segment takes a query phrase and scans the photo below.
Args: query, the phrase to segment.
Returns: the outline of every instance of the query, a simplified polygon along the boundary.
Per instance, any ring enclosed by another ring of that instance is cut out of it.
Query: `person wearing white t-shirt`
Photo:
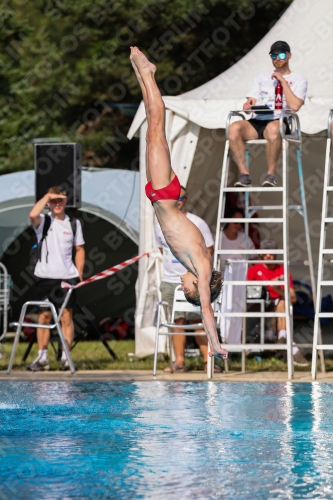
[[[40,254],[34,272],[36,279],[37,300],[52,302],[59,311],[65,297],[66,291],[61,288],[61,282],[65,281],[73,285],[83,280],[83,271],[85,259],[84,242],[80,220],[75,219],[76,230],[74,234],[70,218],[65,213],[65,208],[67,201],[66,191],[60,185],[49,189],[46,195],[35,204],[30,213],[30,219],[40,245]],[[50,329],[37,328],[38,357],[26,368],[31,371],[49,370],[47,351],[50,334]],[[61,327],[69,349],[71,348],[74,336],[74,327],[72,313],[75,302],[75,289],[61,317]],[[38,323],[47,325],[51,322],[52,314],[49,309],[40,309]],[[50,209],[50,226],[44,240],[42,240],[45,217],[42,213],[47,205]],[[68,360],[63,350],[61,360],[62,370],[69,370]],[[75,251],[75,264],[73,260],[73,247]]]
[[[157,245],[164,256],[162,262],[163,270],[161,284],[160,288],[162,296],[162,300],[168,302],[172,310],[174,292],[176,287],[181,284],[180,278],[186,271],[183,265],[175,258],[166,242],[158,222],[155,226],[155,234]],[[178,201],[178,208],[190,220],[198,227],[202,234],[209,252],[212,256],[214,249],[214,241],[210,229],[204,220],[197,216],[186,211],[187,193],[185,188],[181,186],[181,192]],[[176,358],[173,367],[173,371],[184,371],[185,367],[185,355],[186,335],[177,335],[172,337]],[[175,313],[175,323],[181,326],[187,322],[193,324],[201,322],[201,318],[199,314],[195,313],[187,313],[185,318],[184,313]],[[195,338],[199,347],[205,363],[207,363],[208,347],[207,338],[203,336],[196,336]],[[184,332],[184,329],[174,329],[175,332]],[[164,371],[169,372],[171,367],[167,367]]]
[[[254,117],[249,120],[240,120],[231,124],[229,130],[229,139],[231,151],[239,169],[239,176],[235,186],[244,187],[249,187],[253,184],[246,165],[244,141],[262,139],[267,139],[267,147],[266,151],[268,170],[262,186],[267,187],[273,187],[277,186],[276,167],[281,151],[281,138],[279,128],[279,119],[282,111],[275,110],[275,89],[279,81],[282,85],[283,97],[282,107],[297,112],[304,103],[307,91],[307,82],[306,78],[297,73],[291,71],[289,64],[292,55],[289,45],[283,41],[277,41],[271,46],[270,55],[275,70],[260,74],[256,77],[247,95],[247,101],[243,106],[243,110],[249,110],[254,106],[265,105],[273,109],[271,113],[254,113]],[[289,132],[288,123],[285,119],[285,132]]]
[[[236,223],[230,222],[224,227],[219,244],[221,249],[226,250],[233,250],[254,249],[255,247],[251,238],[246,239],[241,223]],[[245,301],[246,297],[246,284],[233,286],[224,283],[222,298],[222,312],[244,312]],[[230,344],[241,344],[242,323],[243,319],[240,317],[231,317],[223,316],[221,319],[221,335],[223,340]],[[230,262],[225,266],[224,277],[225,281],[245,281],[247,273],[247,263]],[[220,254],[221,261],[255,259],[256,254]],[[238,208],[234,208],[228,216],[228,218],[243,218],[244,214],[242,210]]]
[[[229,222],[224,228],[221,235],[220,248],[223,248],[225,250],[241,250],[246,248],[249,249],[255,249],[254,243],[249,236],[246,243],[246,237],[243,231],[242,223],[233,223]],[[219,257],[224,260],[241,260],[246,259],[249,257],[244,254],[224,254]],[[244,215],[241,209],[235,208],[232,212],[227,218],[243,218]],[[249,258],[255,258],[255,255],[251,254]]]

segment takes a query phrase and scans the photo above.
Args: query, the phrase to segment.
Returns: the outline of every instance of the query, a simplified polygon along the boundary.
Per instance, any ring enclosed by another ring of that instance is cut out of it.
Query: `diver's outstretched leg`
[[[165,107],[161,95],[154,78],[156,68],[137,47],[131,47],[131,53],[130,58],[142,90],[146,111],[148,125],[147,138],[147,152],[146,156],[148,175],[148,180],[150,176],[154,190],[166,187],[171,181],[175,175],[171,167],[170,155],[168,146],[165,135]]]
[[[150,118],[149,115],[148,98],[146,89],[139,71],[132,57],[130,57],[131,63],[136,75],[138,81],[140,85],[142,93],[145,109],[147,119],[148,127],[149,127]],[[146,176],[148,181],[151,181],[151,178],[150,173],[148,167],[148,143],[146,146]],[[148,130],[146,140],[147,142],[148,136]]]

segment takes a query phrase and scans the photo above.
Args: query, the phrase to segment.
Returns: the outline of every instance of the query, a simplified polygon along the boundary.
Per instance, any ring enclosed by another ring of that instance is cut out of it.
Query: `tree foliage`
[[[290,4],[291,0],[139,0],[8,0],[0,9],[0,69],[1,106],[0,111],[1,139],[0,144],[0,173],[33,168],[33,139],[55,137],[65,141],[76,141],[82,143],[84,152],[84,164],[114,168],[137,168],[137,141],[127,141],[125,137],[132,118],[122,112],[121,103],[133,104],[141,102],[141,94],[129,62],[129,45],[137,45],[158,65],[157,82],[163,94],[176,95],[192,89],[213,78],[236,62],[262,38]]]

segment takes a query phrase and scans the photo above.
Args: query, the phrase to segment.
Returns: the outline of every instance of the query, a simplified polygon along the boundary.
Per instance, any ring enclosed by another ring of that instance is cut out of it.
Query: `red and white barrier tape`
[[[149,252],[146,252],[138,256],[127,260],[117,265],[99,273],[81,282],[74,286],[75,289],[85,285],[92,282],[108,277],[114,274],[128,266],[136,262],[145,256],[149,256]],[[63,281],[61,284],[62,288],[68,289],[72,286]]]

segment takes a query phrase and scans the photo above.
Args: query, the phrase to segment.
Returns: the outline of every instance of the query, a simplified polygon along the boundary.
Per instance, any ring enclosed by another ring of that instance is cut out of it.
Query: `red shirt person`
[[[250,281],[269,281],[284,280],[284,267],[273,262],[275,259],[275,254],[270,254],[268,250],[277,249],[277,243],[271,239],[261,241],[260,248],[265,249],[265,253],[260,255],[260,259],[267,261],[267,263],[261,264],[257,264],[249,268],[247,278]],[[266,287],[274,304],[276,312],[285,312],[285,291],[283,285],[274,285]],[[277,343],[286,343],[286,321],[285,317],[279,317],[277,320]],[[294,364],[300,366],[307,366],[309,363],[298,348],[299,347],[293,346],[293,352]],[[297,301],[296,295],[293,286],[292,276],[289,274],[290,298],[292,304]]]
[[[275,281],[280,279],[284,281],[284,266],[277,264],[257,264],[249,268],[248,273],[248,280],[263,281]],[[271,300],[281,299],[281,294],[278,289],[284,290],[284,286],[266,286],[267,290],[269,293]],[[293,300],[295,293],[293,287],[293,282],[291,274],[289,276],[289,282],[290,286],[292,303],[296,302]],[[274,259],[274,256],[269,253],[262,257],[272,256]]]

